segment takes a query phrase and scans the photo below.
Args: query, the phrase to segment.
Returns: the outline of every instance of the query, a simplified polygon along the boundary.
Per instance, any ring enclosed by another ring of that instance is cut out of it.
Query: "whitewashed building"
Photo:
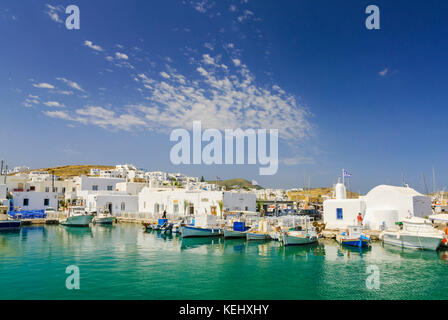
[[[23,210],[41,210],[49,208],[58,209],[58,197],[57,193],[51,192],[41,192],[29,191],[27,192],[13,192],[13,204],[14,208],[19,208]]]
[[[160,216],[165,209],[169,217],[180,217],[190,215],[198,216],[211,214],[221,216],[221,206],[223,211],[233,210],[248,211],[255,211],[256,207],[256,198],[254,194],[229,192],[196,190],[176,189],[167,190],[165,189],[157,189],[146,187],[139,193],[139,212],[151,215],[155,217]]]
[[[357,215],[361,213],[363,220],[363,225],[366,229],[377,230],[382,230],[392,226],[397,222],[406,217],[423,217],[431,215],[431,198],[423,195],[411,188],[383,185],[378,186],[372,189],[366,196],[362,196],[357,199],[346,199],[346,192],[344,184],[338,183],[335,188],[336,199],[331,199],[325,200],[323,204],[324,212],[323,217],[328,229],[343,229],[350,225],[357,224]]]
[[[115,216],[120,216],[125,213],[138,213],[138,196],[134,195],[130,195],[123,192],[104,192],[90,193],[85,196],[85,203],[87,212],[92,212],[107,208],[111,214]]]
[[[138,195],[143,188],[148,185],[146,183],[128,182],[120,182],[116,184],[116,190],[131,195]]]
[[[406,217],[412,217],[412,216],[425,218],[432,214],[431,203],[431,198],[421,194],[415,190],[409,187],[401,187],[385,185],[379,185],[371,190],[365,197],[361,197],[366,204],[366,212],[364,220],[365,227],[375,230],[390,226]]]

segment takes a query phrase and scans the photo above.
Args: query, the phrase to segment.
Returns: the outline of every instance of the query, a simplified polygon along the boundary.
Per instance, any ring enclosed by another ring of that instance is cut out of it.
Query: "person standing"
[[[358,213],[357,219],[357,223],[358,225],[362,225],[363,219],[362,214],[360,213]]]

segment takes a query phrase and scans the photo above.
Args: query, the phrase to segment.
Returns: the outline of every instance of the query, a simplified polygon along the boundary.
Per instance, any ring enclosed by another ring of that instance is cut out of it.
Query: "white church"
[[[327,225],[327,229],[343,229],[350,225],[355,225],[357,222],[357,215],[361,212],[363,219],[363,224],[365,229],[376,230],[383,230],[393,225],[404,218],[412,216],[421,217],[426,217],[432,215],[431,202],[430,197],[421,194],[415,190],[407,186],[403,187],[384,185],[377,186],[371,190],[364,196],[360,196],[359,199],[346,199],[346,189],[344,183],[338,183],[335,187],[335,199],[331,199],[325,200],[323,204],[324,212],[324,221]]]

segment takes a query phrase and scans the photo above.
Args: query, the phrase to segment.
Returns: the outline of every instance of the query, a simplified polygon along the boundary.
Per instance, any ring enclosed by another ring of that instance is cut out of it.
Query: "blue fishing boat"
[[[338,234],[337,241],[339,242],[343,245],[348,246],[352,246],[362,248],[366,248],[370,247],[371,241],[370,237],[362,233],[362,227],[360,226],[349,226],[346,231],[339,235]]]
[[[0,231],[7,230],[17,230],[21,228],[21,221],[19,220],[9,218],[7,213],[7,209],[0,211]]]
[[[0,231],[5,230],[17,230],[21,228],[21,221],[19,220],[3,220],[5,221],[0,221]]]

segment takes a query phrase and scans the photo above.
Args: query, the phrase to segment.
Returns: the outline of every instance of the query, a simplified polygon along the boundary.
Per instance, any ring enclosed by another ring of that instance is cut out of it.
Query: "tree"
[[[205,182],[204,176],[201,177],[201,182]]]

